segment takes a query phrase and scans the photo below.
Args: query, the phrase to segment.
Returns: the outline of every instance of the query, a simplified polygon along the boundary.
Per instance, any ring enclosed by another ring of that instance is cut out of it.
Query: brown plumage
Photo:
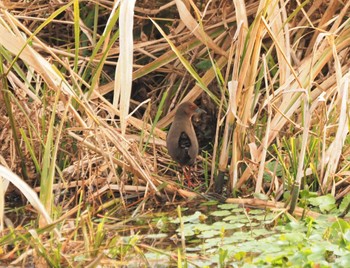
[[[194,164],[199,149],[198,144],[197,138],[193,127],[191,119],[194,113],[204,111],[199,108],[194,103],[190,102],[183,102],[177,109],[175,115],[174,120],[169,130],[166,141],[169,155],[177,162],[182,166],[190,166]]]

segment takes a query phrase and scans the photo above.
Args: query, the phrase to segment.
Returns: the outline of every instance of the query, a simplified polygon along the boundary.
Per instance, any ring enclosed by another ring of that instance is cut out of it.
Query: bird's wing
[[[182,131],[184,132],[181,132],[178,142],[179,148],[181,148],[187,150],[189,149],[191,145],[191,141],[189,137],[186,132]]]
[[[191,145],[191,141],[189,137],[186,132],[182,131],[179,137],[178,144],[178,148],[179,148],[178,152],[178,156],[177,161],[182,165],[190,165],[194,164],[191,162],[193,162],[189,153],[189,152]]]

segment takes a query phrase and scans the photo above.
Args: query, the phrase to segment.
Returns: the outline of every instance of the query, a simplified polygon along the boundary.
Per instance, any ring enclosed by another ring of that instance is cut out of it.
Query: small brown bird
[[[170,156],[183,167],[185,175],[188,181],[188,185],[192,186],[190,179],[190,174],[188,174],[184,168],[186,166],[191,166],[193,165],[198,154],[199,148],[197,139],[196,134],[193,127],[191,119],[194,113],[205,112],[192,102],[183,102],[177,109],[175,115],[174,120],[169,130],[166,141],[167,146],[168,150]]]

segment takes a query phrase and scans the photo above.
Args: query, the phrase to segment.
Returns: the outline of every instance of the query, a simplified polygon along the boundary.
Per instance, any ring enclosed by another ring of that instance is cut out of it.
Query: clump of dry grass
[[[111,1],[89,2],[79,7],[78,1],[59,4],[53,1],[35,1],[29,5],[23,2],[4,3],[0,19],[0,52],[3,57],[1,102],[7,105],[0,107],[0,148],[3,161],[39,192],[42,201],[56,223],[78,224],[72,234],[76,237],[81,230],[87,242],[78,246],[90,253],[99,247],[88,236],[104,227],[104,223],[96,227],[87,222],[85,217],[95,217],[103,209],[113,214],[132,207],[141,212],[149,198],[156,202],[155,196],[172,201],[174,196],[193,197],[197,195],[192,189],[186,189],[175,178],[174,165],[166,154],[165,143],[166,130],[174,115],[174,108],[182,101],[196,101],[208,112],[205,118],[198,119],[197,126],[202,132],[206,142],[212,144],[197,166],[220,193],[224,187],[228,195],[239,192],[243,195],[264,194],[275,200],[283,200],[283,194],[291,193],[296,200],[300,186],[322,194],[331,193],[339,200],[350,191],[348,176],[349,164],[348,118],[349,62],[350,28],[347,16],[350,4],[334,1],[329,6],[321,1],[299,4],[286,1],[207,1],[201,5],[193,2],[176,0],[165,4],[150,1],[144,4],[136,2],[134,22],[134,50],[125,53],[129,58],[123,65],[130,70],[124,74],[119,70],[115,80],[115,69],[120,56],[128,46],[119,35],[118,11]],[[124,91],[122,80],[130,89],[131,78],[133,82],[132,92]],[[69,247],[74,240],[70,237],[62,246]],[[130,64],[130,52],[133,52],[133,70]],[[117,94],[126,94],[118,102]],[[88,210],[88,203],[97,210]],[[49,263],[61,260],[49,259]]]

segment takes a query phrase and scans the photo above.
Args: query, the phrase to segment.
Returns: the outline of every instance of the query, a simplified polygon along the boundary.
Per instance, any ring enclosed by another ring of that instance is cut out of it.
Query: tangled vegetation
[[[6,264],[37,265],[72,267],[119,266],[132,264],[129,253],[138,254],[138,265],[153,265],[144,251],[160,253],[170,259],[171,265],[213,265],[213,261],[196,263],[186,253],[184,224],[180,207],[191,207],[191,203],[180,203],[186,200],[213,200],[274,211],[268,224],[288,221],[292,229],[304,230],[297,243],[302,244],[321,223],[313,221],[322,213],[346,216],[350,207],[350,142],[349,137],[350,1],[340,1],[236,0],[195,1],[191,0],[157,1],[51,1],[33,0],[0,3],[0,55],[1,59],[0,130],[0,174],[3,178],[0,194],[0,260]],[[193,118],[201,150],[192,174],[198,185],[190,189],[184,182],[181,168],[168,156],[165,144],[166,133],[178,104],[184,101],[192,101],[207,112]],[[333,216],[338,225],[329,224],[331,245],[324,246],[321,254],[333,253],[323,259],[308,259],[308,250],[302,252],[304,263],[294,262],[295,254],[287,260],[282,256],[274,263],[269,254],[254,260],[254,256],[216,246],[220,266],[233,265],[232,258],[242,263],[283,265],[328,264],[337,261],[337,266],[350,263],[344,256],[350,247],[350,224]],[[175,231],[179,240],[178,250],[166,251],[167,243],[159,247],[136,235],[154,234],[168,223],[156,210],[171,211],[179,204],[173,223],[180,223],[180,231]],[[307,217],[307,227],[294,226],[295,217]],[[204,221],[202,214],[195,214],[196,223]],[[226,223],[214,235],[223,236]],[[204,240],[203,229],[193,234]],[[240,223],[233,228],[246,228],[245,223]],[[343,249],[333,251],[333,244]]]

